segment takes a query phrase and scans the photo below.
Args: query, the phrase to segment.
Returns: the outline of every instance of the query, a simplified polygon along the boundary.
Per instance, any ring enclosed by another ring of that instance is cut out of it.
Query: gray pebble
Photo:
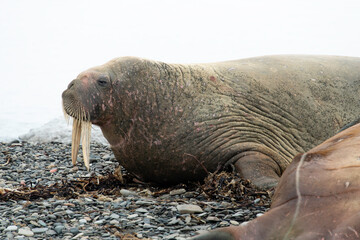
[[[79,233],[79,229],[77,227],[74,227],[70,228],[70,233],[74,234],[78,234]]]
[[[115,220],[111,220],[109,223],[112,225],[119,225],[119,221]]]
[[[83,225],[87,223],[87,220],[85,219],[80,219],[79,221],[80,225]]]
[[[171,193],[169,193],[171,196],[176,195],[178,195],[186,193],[186,190],[183,188],[179,189],[176,189],[169,192]]]
[[[18,230],[18,234],[21,235],[23,235],[28,237],[32,237],[34,234],[30,229],[26,228],[21,228]]]
[[[100,225],[104,224],[104,220],[102,219],[100,220],[98,220],[93,223]]]
[[[197,205],[191,204],[182,204],[184,205],[179,205],[177,206],[177,210],[178,210],[180,214],[193,213],[200,213],[204,211]]]
[[[142,208],[138,208],[134,211],[137,212],[142,213],[146,213],[149,211],[146,209]]]
[[[18,227],[14,225],[10,225],[12,226],[8,226],[5,230],[6,231],[17,231],[18,229]]]
[[[48,229],[49,228],[34,228],[30,230],[35,234],[38,234],[46,232]]]
[[[138,193],[125,189],[121,189],[120,192],[123,196],[127,197],[128,196],[136,196],[137,194]]]
[[[46,230],[46,235],[52,236],[57,234],[57,232],[51,229],[47,231]]]
[[[128,215],[127,218],[129,219],[133,219],[138,217],[140,215],[136,214],[130,214],[132,215]]]
[[[64,228],[64,226],[63,225],[59,225],[54,228],[54,229],[57,234],[61,234]]]
[[[114,213],[110,215],[110,218],[117,219],[119,219],[120,216],[117,214]]]
[[[40,225],[44,227],[48,226],[47,225],[43,220],[39,220],[38,223]]]

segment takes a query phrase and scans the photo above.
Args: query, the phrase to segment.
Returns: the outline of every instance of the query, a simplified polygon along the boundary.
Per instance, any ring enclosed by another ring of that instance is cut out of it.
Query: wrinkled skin
[[[129,57],[115,59],[101,66],[92,68],[80,74],[63,93],[64,110],[71,116],[78,118],[74,112],[81,108],[87,117],[80,117],[100,127],[105,137],[109,142],[117,160],[129,171],[136,175],[140,180],[165,184],[171,184],[203,179],[206,174],[231,165],[245,178],[249,179],[260,188],[269,188],[276,185],[283,171],[297,153],[307,150],[336,133],[342,126],[359,116],[359,110],[360,58],[323,56],[290,56],[261,57],[210,64],[198,64],[188,65],[170,64]]]
[[[213,239],[234,240],[244,239],[249,240],[275,240],[282,239],[286,240],[295,239],[299,240],[306,239],[325,239],[329,240],[360,239],[360,130],[360,123],[334,136],[305,154],[296,156],[284,173],[275,192],[271,208],[267,213],[243,226],[223,228],[205,235],[197,237],[193,240],[209,240]],[[299,182],[295,182],[298,176]]]

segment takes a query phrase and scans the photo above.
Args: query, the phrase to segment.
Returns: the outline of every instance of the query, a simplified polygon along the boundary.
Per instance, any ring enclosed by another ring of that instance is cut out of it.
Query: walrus
[[[263,215],[242,226],[219,229],[204,235],[193,238],[195,240],[209,240],[213,239],[232,240],[249,239],[253,240],[302,239],[352,239],[360,239],[360,144],[360,123],[339,133],[306,153],[297,155],[285,171],[275,191],[270,210]]]
[[[62,94],[64,114],[73,118],[73,136],[72,159],[75,164],[81,137],[85,164],[89,169],[89,143],[91,124],[98,125],[120,164],[142,181],[167,184],[201,180],[210,172],[233,167],[243,177],[250,180],[258,187],[264,189],[274,187],[282,173],[296,154],[310,149],[331,136],[347,123],[359,117],[360,58],[335,56],[283,55],[259,57],[215,63],[199,64],[172,64],[133,57],[123,57],[114,59],[100,66],[81,72]]]

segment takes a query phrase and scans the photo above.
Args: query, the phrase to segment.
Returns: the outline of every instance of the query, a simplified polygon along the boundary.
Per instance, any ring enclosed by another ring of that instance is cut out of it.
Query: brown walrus
[[[284,173],[275,192],[270,210],[262,216],[242,226],[225,228],[194,238],[194,240],[209,240],[213,239],[232,240],[244,239],[249,240],[276,240],[281,239],[285,240],[296,239],[324,239],[329,240],[360,239],[360,123],[338,134],[306,153],[297,155]]]
[[[74,118],[73,131],[73,149],[72,158],[75,163],[81,136],[83,136],[83,145],[85,165],[89,168],[89,140],[91,124],[98,125],[109,142],[117,160],[128,170],[144,181],[170,184],[202,179],[206,174],[231,165],[245,178],[249,179],[259,188],[267,188],[275,186],[283,171],[297,153],[306,151],[334,134],[341,126],[360,115],[359,97],[360,93],[360,58],[329,56],[271,56],[208,64],[170,64],[130,57],[118,58],[100,66],[85,71],[72,81],[62,95],[64,112]]]

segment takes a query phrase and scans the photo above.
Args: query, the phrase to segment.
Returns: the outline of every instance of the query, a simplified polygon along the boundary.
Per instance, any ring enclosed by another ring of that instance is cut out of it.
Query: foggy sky
[[[14,0],[0,0],[0,118],[25,112],[28,119],[30,115],[45,121],[62,114],[61,109],[61,93],[67,85],[79,72],[96,65],[102,64],[113,58],[121,56],[137,56],[162,61],[183,63],[210,62],[273,54],[318,54],[360,56],[360,33],[359,29],[360,17],[360,1],[340,1],[310,0],[296,1],[282,0],[221,1],[199,0],[131,0],[125,1],[107,0],[95,1],[63,0],[59,1],[39,0],[26,1]]]

